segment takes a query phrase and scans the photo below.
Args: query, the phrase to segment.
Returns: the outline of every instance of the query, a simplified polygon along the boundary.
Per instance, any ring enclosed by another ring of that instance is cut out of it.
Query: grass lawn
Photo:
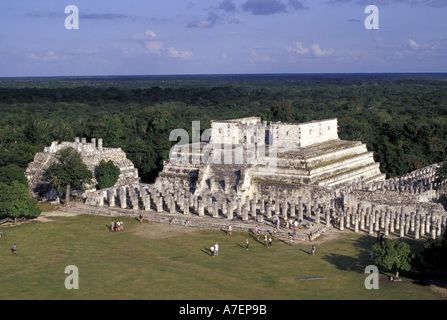
[[[367,276],[363,271],[369,263],[368,253],[376,238],[350,232],[340,233],[336,240],[325,241],[326,234],[316,239],[316,256],[310,254],[311,242],[295,242],[292,246],[285,241],[275,239],[270,250],[246,232],[235,232],[229,237],[224,231],[192,229],[145,222],[141,224],[133,218],[123,218],[125,229],[120,232],[110,232],[108,226],[113,218],[87,215],[50,217],[50,222],[33,221],[15,226],[0,228],[6,234],[0,241],[0,299],[115,299],[206,300],[210,299],[243,300],[334,299],[438,299],[443,298],[427,286],[422,286],[401,271],[403,281],[399,283],[389,283],[387,274],[380,274],[379,290],[367,290],[363,284]],[[67,265],[75,265],[79,271],[79,290],[67,290],[64,283],[67,276],[64,272]],[[220,243],[219,256],[212,257],[208,248],[216,242]],[[297,281],[296,277],[325,276],[325,279]],[[18,254],[13,256],[10,249],[15,242],[18,248]],[[248,237],[250,244],[249,251],[245,250],[245,241]]]

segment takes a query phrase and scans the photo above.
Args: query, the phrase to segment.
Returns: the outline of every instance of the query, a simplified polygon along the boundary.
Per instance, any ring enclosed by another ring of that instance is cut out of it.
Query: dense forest
[[[211,119],[227,119],[250,116],[258,116],[267,121],[300,122],[330,118],[339,118],[339,137],[348,140],[359,140],[367,144],[369,150],[374,152],[375,160],[380,162],[382,171],[390,177],[401,175],[415,169],[445,160],[447,139],[447,74],[336,74],[300,75],[279,74],[275,75],[213,75],[179,76],[88,77],[20,78],[0,78],[0,168],[25,168],[33,159],[35,153],[41,151],[53,141],[74,141],[75,137],[104,138],[104,147],[121,147],[136,166],[144,181],[152,181],[162,167],[162,160],[167,157],[171,146],[176,142],[169,142],[169,134],[173,129],[181,128],[191,131],[191,121],[201,121],[201,131],[209,128]]]

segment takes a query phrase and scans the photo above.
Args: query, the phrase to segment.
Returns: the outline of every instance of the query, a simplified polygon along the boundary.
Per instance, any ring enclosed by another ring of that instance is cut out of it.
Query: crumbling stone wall
[[[140,181],[138,171],[130,160],[126,158],[126,154],[119,148],[104,148],[102,139],[93,139],[88,143],[85,138],[80,139],[76,138],[74,142],[63,142],[59,143],[55,140],[49,147],[45,147],[44,151],[36,154],[33,161],[28,166],[25,172],[32,195],[36,198],[47,200],[53,200],[57,197],[57,193],[53,188],[44,175],[45,170],[56,160],[56,153],[60,150],[70,146],[81,154],[81,158],[91,172],[95,175],[95,169],[102,160],[107,161],[112,160],[114,164],[120,168],[120,175],[116,185],[123,185],[133,183],[137,183]],[[94,191],[97,183],[95,178],[92,185],[86,186],[88,191]]]

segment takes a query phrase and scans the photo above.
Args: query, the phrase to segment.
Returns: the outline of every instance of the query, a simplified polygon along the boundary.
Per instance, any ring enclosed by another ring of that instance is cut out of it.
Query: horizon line
[[[97,75],[71,75],[27,76],[0,76],[0,80],[3,79],[37,78],[97,78],[120,77],[182,77],[186,76],[190,77],[217,76],[240,76],[273,75],[271,76],[280,75],[431,75],[429,74],[438,75],[447,75],[447,72],[314,72],[292,73],[279,72],[277,73],[268,72],[264,73],[218,73],[188,74],[125,74]]]

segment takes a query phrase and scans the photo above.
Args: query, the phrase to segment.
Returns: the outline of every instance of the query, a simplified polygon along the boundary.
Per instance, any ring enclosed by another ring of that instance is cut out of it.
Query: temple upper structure
[[[293,185],[297,189],[301,186],[314,186],[339,187],[353,183],[361,182],[365,183],[385,180],[385,175],[380,172],[379,163],[375,162],[373,155],[362,142],[341,140],[338,135],[338,119],[329,119],[302,123],[262,122],[258,116],[238,119],[211,121],[210,141],[173,147],[170,154],[183,153],[183,157],[175,157],[165,161],[163,170],[159,176],[159,181],[167,180],[176,181],[190,187],[200,194],[218,190],[243,194],[255,192],[268,193],[264,186],[273,183],[277,183]],[[183,159],[183,161],[173,161],[176,159]]]

